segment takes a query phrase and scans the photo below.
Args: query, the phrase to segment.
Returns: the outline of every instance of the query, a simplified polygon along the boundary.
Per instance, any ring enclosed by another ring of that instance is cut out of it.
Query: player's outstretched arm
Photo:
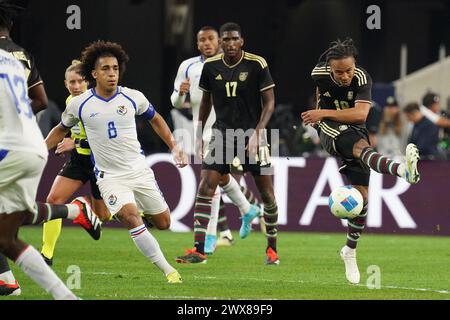
[[[65,127],[60,123],[51,130],[45,140],[48,150],[52,149],[56,147],[58,143],[62,141],[66,135],[70,130],[70,129]]]
[[[187,165],[187,155],[178,147],[174,138],[166,122],[159,113],[155,112],[154,116],[149,122],[152,127],[162,140],[164,141],[171,151],[174,157],[174,159],[178,167],[183,167]]]

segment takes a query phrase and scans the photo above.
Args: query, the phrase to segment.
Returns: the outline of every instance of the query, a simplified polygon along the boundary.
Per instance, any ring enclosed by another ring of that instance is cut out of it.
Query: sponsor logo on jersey
[[[124,106],[118,106],[117,109],[117,113],[120,115],[125,115],[127,112],[127,108]]]
[[[239,75],[239,80],[243,82],[247,79],[248,75],[248,72],[241,72]]]
[[[353,98],[353,91],[349,91],[348,94],[348,100],[352,100]]]
[[[215,79],[216,80],[223,80],[222,76],[220,75],[222,74],[218,74]]]
[[[90,114],[90,118],[92,118],[98,115],[99,114],[97,111],[96,113],[92,113]]]
[[[116,204],[117,200],[117,197],[114,195],[110,195],[108,199],[108,202],[111,206],[112,205]]]

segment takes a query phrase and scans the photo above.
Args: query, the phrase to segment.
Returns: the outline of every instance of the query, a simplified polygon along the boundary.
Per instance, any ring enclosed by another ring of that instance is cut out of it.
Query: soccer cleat
[[[217,238],[216,236],[211,234],[207,234],[205,240],[205,254],[210,255],[214,253],[216,246],[217,242]]]
[[[418,183],[420,179],[420,175],[417,168],[417,164],[420,157],[418,148],[413,144],[411,143],[407,145],[406,150],[406,169],[405,178],[410,184],[414,184]]]
[[[101,222],[98,218],[94,213],[90,205],[87,200],[83,197],[77,197],[71,202],[78,204],[81,210],[80,214],[73,220],[73,223],[78,224],[85,229],[94,240],[99,240],[101,235]]]
[[[186,250],[186,251],[184,256],[179,256],[176,258],[176,262],[179,263],[207,263],[207,256],[204,254],[199,253],[196,248],[192,248],[194,249]]]
[[[21,290],[19,285],[17,281],[16,280],[14,284],[8,284],[3,281],[0,280],[0,296],[18,296],[21,294]]]
[[[179,274],[177,270],[174,270],[166,276],[167,280],[168,283],[171,284],[183,283],[183,281],[180,274]]]
[[[356,259],[356,249],[352,249],[347,246],[345,246],[340,250],[340,255],[343,261],[344,261],[345,267],[346,277],[349,282],[353,284],[358,284],[360,281],[360,275]]]
[[[221,236],[217,241],[216,246],[230,246],[234,245],[235,242],[234,239],[227,236]]]
[[[53,258],[48,258],[43,254],[41,252],[41,255],[45,262],[48,266],[52,266],[53,264]]]
[[[280,262],[277,254],[275,250],[270,247],[266,250],[265,264],[268,265],[279,265]]]
[[[246,213],[241,217],[242,221],[241,227],[239,233],[241,238],[243,239],[247,237],[251,231],[251,223],[253,219],[260,215],[260,211],[258,207],[254,205],[251,205],[249,211]]]

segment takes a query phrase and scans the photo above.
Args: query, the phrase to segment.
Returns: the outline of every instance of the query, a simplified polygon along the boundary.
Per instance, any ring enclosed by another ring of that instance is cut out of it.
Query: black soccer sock
[[[194,226],[195,246],[198,253],[204,254],[204,247],[207,227],[210,220],[211,213],[211,209],[212,197],[204,196],[197,194],[194,211]]]
[[[37,214],[28,213],[26,216],[22,225],[34,225],[43,223],[49,221],[62,218],[62,219],[66,219],[68,216],[68,209],[67,205],[54,205],[46,203],[36,202],[37,208]]]
[[[360,157],[361,161],[377,172],[384,174],[387,174],[397,176],[402,176],[398,172],[398,168],[400,164],[375,151],[374,147],[365,147],[361,153]]]
[[[360,214],[354,218],[350,219],[349,218],[347,222],[348,226],[347,240],[346,245],[351,248],[355,249],[359,240],[361,233],[365,226],[365,223],[367,215],[368,204],[367,201],[364,205],[362,210]]]
[[[266,235],[267,239],[268,247],[271,247],[275,252],[276,250],[277,234],[277,228],[278,210],[276,202],[275,201],[272,203],[268,204],[264,203],[264,219],[266,227]]]
[[[0,253],[0,274],[4,273],[5,272],[10,271],[10,269],[6,256]]]
[[[229,227],[226,214],[225,211],[225,204],[223,201],[222,196],[220,199],[220,204],[218,216],[218,230],[221,232],[228,230],[229,230]]]

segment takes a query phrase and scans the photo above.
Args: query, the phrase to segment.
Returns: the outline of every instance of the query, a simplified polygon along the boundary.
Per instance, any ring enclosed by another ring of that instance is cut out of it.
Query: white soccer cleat
[[[346,277],[349,282],[353,284],[358,284],[360,281],[360,275],[356,259],[356,249],[353,249],[347,246],[345,246],[340,250],[340,255],[345,265]]]
[[[417,168],[417,164],[420,157],[419,156],[419,151],[415,144],[411,143],[407,145],[406,150],[406,168],[405,177],[406,181],[410,183],[410,184],[414,184],[418,183],[420,179],[420,175]]]

